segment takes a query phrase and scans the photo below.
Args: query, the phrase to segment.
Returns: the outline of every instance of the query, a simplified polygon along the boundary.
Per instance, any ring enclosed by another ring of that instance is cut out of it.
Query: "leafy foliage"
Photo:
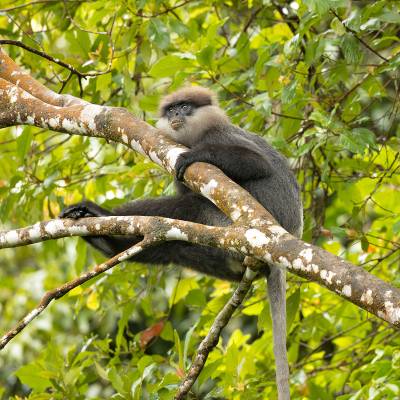
[[[400,64],[400,6],[398,1],[297,0],[290,3],[279,1],[163,1],[155,0],[37,1],[1,1],[0,30],[2,37],[17,40],[68,63],[87,76],[83,79],[64,68],[16,46],[6,47],[11,57],[51,89],[83,97],[91,102],[123,107],[153,123],[160,95],[191,81],[211,87],[219,93],[221,103],[235,123],[262,136],[291,159],[303,189],[305,213],[305,238],[398,285],[400,260],[400,149],[398,68]],[[200,341],[231,292],[231,284],[170,267],[162,269],[130,264],[119,268],[59,300],[4,350],[0,362],[0,393],[4,398],[59,399],[102,398],[171,399]],[[86,197],[111,208],[127,199],[172,193],[171,177],[142,157],[99,139],[70,136],[30,127],[18,127],[0,130],[0,218],[4,229],[19,227],[56,216],[64,206]],[[289,351],[292,393],[294,399],[396,399],[400,397],[400,360],[398,332],[321,287],[290,276],[288,286]],[[271,326],[264,282],[259,281],[245,305],[232,321],[193,389],[193,398],[261,399],[275,397]],[[55,287],[102,259],[81,241],[74,238],[0,251],[0,329],[6,330],[37,302],[44,290]]]

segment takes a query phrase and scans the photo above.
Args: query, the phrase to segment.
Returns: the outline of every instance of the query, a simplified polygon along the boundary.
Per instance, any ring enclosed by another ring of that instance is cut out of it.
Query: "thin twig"
[[[347,31],[353,34],[354,37],[365,47],[378,57],[387,62],[390,60],[386,58],[379,53],[360,37],[358,35],[356,31],[355,31],[345,24],[338,14],[332,9],[330,9],[330,11],[342,24],[346,30]]]
[[[175,400],[180,400],[185,398],[201,372],[204,366],[210,352],[218,343],[222,329],[226,326],[234,312],[241,304],[249,290],[254,279],[258,275],[248,267],[241,281],[228,302],[227,302],[214,321],[207,335],[200,344],[197,354],[190,368],[188,373],[182,383],[181,383],[175,396]]]
[[[57,4],[55,3],[60,3],[62,0],[39,0],[35,1],[32,1],[25,4],[23,4],[7,8],[0,9],[0,12],[8,12],[18,10],[22,8],[33,6],[41,4],[46,4],[46,3],[50,4],[52,3]],[[63,0],[65,2],[74,3],[94,2],[92,1],[94,0]]]
[[[71,65],[58,59],[53,57],[42,51],[36,49],[27,45],[22,42],[17,40],[5,39],[0,39],[0,45],[5,45],[5,44],[17,46],[22,48],[30,52],[46,59],[67,69],[80,78],[85,78],[89,76],[93,77],[94,76],[103,75],[110,72],[109,70],[104,71],[100,72],[85,73],[81,72]]]

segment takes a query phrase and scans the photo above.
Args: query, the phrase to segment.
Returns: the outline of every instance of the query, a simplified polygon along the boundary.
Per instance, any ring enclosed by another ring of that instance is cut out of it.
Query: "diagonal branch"
[[[246,230],[231,246],[239,252],[287,269],[297,275],[320,284],[380,318],[400,328],[400,290],[368,273],[361,268],[345,261],[320,248],[305,243],[286,232],[259,203],[242,188],[229,179],[217,168],[211,165],[202,163],[194,163],[185,172],[185,183],[193,190],[202,194],[211,201],[233,220],[235,226]],[[4,52],[0,52],[0,63],[4,68],[0,69],[0,127],[22,124],[34,125],[72,134],[100,137],[125,144],[132,149],[148,155],[151,159],[172,173],[178,155],[186,150],[185,146],[178,145],[166,137],[158,130],[138,119],[122,108],[105,107],[87,103],[73,97],[61,107],[53,104],[61,99],[48,89],[40,90],[43,86],[24,73],[17,82],[11,70],[13,63]],[[225,230],[225,235],[229,235],[229,231]]]
[[[180,400],[184,399],[202,371],[210,352],[218,343],[223,328],[227,325],[236,309],[240,306],[249,290],[254,279],[258,275],[249,268],[248,267],[241,281],[232,296],[219,313],[215,319],[208,333],[201,343],[198,349],[197,354],[185,378],[181,383],[175,396],[175,400]]]
[[[129,258],[133,255],[155,244],[154,240],[151,238],[145,238],[143,241],[116,255],[105,262],[96,266],[91,270],[82,274],[78,277],[56,288],[46,292],[36,307],[15,325],[15,327],[3,335],[0,339],[0,350],[2,349],[33,320],[45,310],[52,300],[56,300],[62,297],[73,289],[77,287],[117,265]]]

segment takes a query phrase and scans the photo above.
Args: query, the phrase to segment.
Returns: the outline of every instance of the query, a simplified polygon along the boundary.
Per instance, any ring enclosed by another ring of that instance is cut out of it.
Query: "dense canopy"
[[[160,96],[190,82],[209,87],[218,93],[220,103],[234,123],[260,135],[288,157],[302,187],[305,219],[304,240],[318,245],[399,287],[400,247],[400,133],[399,124],[400,4],[396,1],[297,0],[289,3],[281,1],[106,1],[64,0],[4,1],[0,3],[0,45],[19,65],[52,90],[75,95],[93,103],[124,107],[149,123],[155,123]],[[80,287],[55,303],[2,351],[0,362],[0,393],[4,398],[59,399],[101,398],[171,399],[202,338],[206,334],[217,313],[231,295],[232,284],[173,267],[149,268],[145,265],[127,264]],[[88,197],[109,209],[129,199],[172,193],[172,177],[155,164],[123,146],[100,139],[68,135],[28,126],[0,129],[0,230],[15,228],[56,217],[64,206]],[[400,397],[399,331],[316,284],[288,274],[288,344],[293,399],[395,399]],[[261,279],[233,318],[191,392],[192,399],[255,399],[276,397],[271,325],[264,283]],[[43,292],[61,284],[104,259],[77,237],[0,251],[0,330],[4,332],[38,302]]]

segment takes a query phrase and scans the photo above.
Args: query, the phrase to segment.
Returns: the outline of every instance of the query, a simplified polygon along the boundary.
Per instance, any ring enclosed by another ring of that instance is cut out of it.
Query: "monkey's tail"
[[[270,309],[273,327],[273,346],[276,368],[276,379],[278,395],[278,400],[290,400],[289,375],[289,369],[286,345],[287,332],[286,325],[286,271],[273,265],[269,265],[269,271],[266,275],[267,279],[267,287],[270,304]]]

